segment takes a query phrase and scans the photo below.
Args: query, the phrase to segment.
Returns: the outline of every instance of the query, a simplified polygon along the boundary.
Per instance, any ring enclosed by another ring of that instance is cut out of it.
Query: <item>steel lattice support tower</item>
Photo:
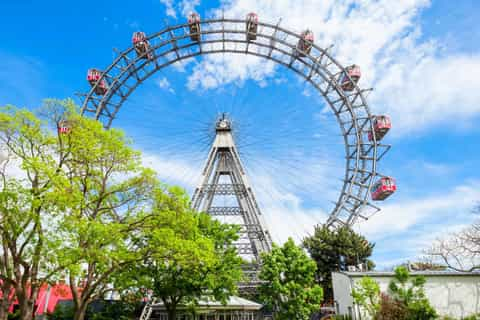
[[[271,251],[272,243],[271,237],[260,217],[261,213],[241,162],[232,134],[231,122],[224,115],[216,122],[216,135],[203,172],[201,181],[195,191],[192,201],[194,210],[208,213],[216,218],[229,220],[224,222],[240,224],[241,228],[236,246],[239,254],[245,257],[249,257],[253,263],[245,267],[245,272],[250,279],[250,283],[256,282],[256,275],[260,261],[260,253]]]

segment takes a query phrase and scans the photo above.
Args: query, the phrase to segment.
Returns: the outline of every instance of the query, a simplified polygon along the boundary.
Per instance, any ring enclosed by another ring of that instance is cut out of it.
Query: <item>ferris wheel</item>
[[[156,33],[148,36],[143,32],[134,32],[132,39],[132,46],[120,53],[105,70],[89,69],[87,79],[91,87],[88,93],[80,95],[83,99],[82,114],[92,116],[102,122],[106,129],[110,127],[124,103],[140,84],[157,72],[175,63],[198,56],[224,53],[256,56],[276,63],[289,69],[309,83],[324,98],[334,115],[343,140],[345,156],[344,172],[340,192],[326,223],[329,227],[351,226],[360,219],[367,219],[381,209],[373,203],[385,199],[396,191],[395,179],[382,175],[377,168],[377,164],[391,147],[381,141],[392,126],[389,116],[372,114],[366,100],[365,95],[370,89],[361,89],[358,84],[362,75],[359,65],[344,66],[332,57],[331,48],[321,48],[315,44],[313,32],[308,29],[298,34],[278,25],[261,22],[256,13],[249,13],[245,19],[230,19],[226,18],[202,19],[199,14],[192,12],[185,23],[167,27]]]

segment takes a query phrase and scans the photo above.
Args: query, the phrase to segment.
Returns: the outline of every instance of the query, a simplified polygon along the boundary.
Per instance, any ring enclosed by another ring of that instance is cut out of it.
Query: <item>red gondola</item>
[[[71,132],[71,126],[69,122],[63,120],[59,122],[58,131],[61,134],[67,134]]]
[[[377,181],[372,188],[371,195],[372,199],[376,201],[383,200],[385,199],[395,192],[397,189],[394,178],[389,177],[383,177]]]
[[[305,57],[308,53],[309,55],[314,41],[314,36],[313,32],[308,29],[301,33],[301,37],[298,42],[297,47],[297,51],[300,57]]]
[[[246,22],[247,41],[252,41],[257,39],[258,21],[258,16],[257,14],[252,12],[247,15]]]
[[[391,128],[391,120],[389,116],[383,115],[378,115],[373,117],[373,124],[375,136],[375,141],[380,141],[388,132]],[[373,135],[371,130],[368,135],[369,140],[373,142]]]
[[[137,54],[137,56],[147,59],[151,59],[152,57],[150,50],[150,45],[144,32],[134,32],[132,38],[132,42],[134,47]]]
[[[344,91],[352,91],[359,80],[361,76],[361,71],[359,66],[355,65],[351,65],[351,66],[346,67],[346,73],[344,73],[342,78],[341,81],[341,86]]]
[[[190,35],[191,40],[194,41],[199,42],[200,40],[200,35],[201,31],[200,20],[201,22],[200,15],[197,13],[191,13],[188,18],[189,29]]]
[[[91,86],[93,87],[96,85],[95,89],[95,93],[98,95],[103,95],[108,91],[108,87],[106,82],[105,79],[101,79],[102,73],[100,70],[96,69],[88,69],[87,79]]]

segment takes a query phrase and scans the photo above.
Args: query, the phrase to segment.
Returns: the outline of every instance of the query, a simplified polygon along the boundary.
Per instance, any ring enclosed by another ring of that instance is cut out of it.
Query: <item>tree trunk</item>
[[[20,315],[20,320],[32,320],[34,316],[34,304],[32,300],[27,298],[22,298],[24,299],[19,299]]]
[[[168,320],[176,320],[176,307],[173,307],[168,310],[167,309],[168,315]]]
[[[0,307],[0,320],[7,320],[8,314],[8,305],[7,308],[5,308],[3,300],[2,303]]]
[[[164,305],[168,315],[168,320],[176,320],[177,313],[176,310],[177,304],[172,301],[167,301],[167,299],[162,299],[164,303]]]
[[[84,318],[85,318],[88,305],[88,303],[84,301],[80,301],[80,302],[75,311],[74,318],[74,320],[84,320]]]
[[[12,289],[10,288],[6,288],[9,290],[2,290],[1,293],[3,298],[0,301],[0,320],[7,320],[8,316],[8,312],[10,307],[12,303],[11,291]]]

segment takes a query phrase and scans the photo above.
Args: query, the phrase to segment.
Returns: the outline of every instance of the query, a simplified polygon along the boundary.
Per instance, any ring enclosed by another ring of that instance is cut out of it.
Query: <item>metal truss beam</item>
[[[325,48],[312,44],[311,52],[300,58],[295,49],[301,35],[280,26],[280,22],[273,24],[259,22],[256,41],[247,41],[246,20],[223,18],[203,20],[199,42],[190,41],[187,23],[167,27],[147,38],[153,44],[150,50],[153,59],[149,60],[137,55],[133,46],[119,53],[111,65],[106,68],[102,76],[109,84],[109,89],[104,96],[95,95],[95,86],[85,95],[82,110],[83,114],[92,114],[97,119],[102,120],[107,128],[111,125],[123,103],[141,83],[160,70],[174,63],[201,55],[229,53],[234,54],[252,55],[276,62],[288,68],[311,84],[330,106],[336,118],[345,143],[345,170],[344,183],[335,206],[331,212],[327,224],[333,227],[337,225],[352,225],[357,219],[363,217],[362,210],[371,205],[369,201],[370,190],[376,177],[381,176],[377,171],[377,163],[388,150],[389,146],[382,145],[375,140],[369,141],[366,136],[373,130],[373,118],[364,95],[372,89],[362,89],[356,85],[352,92],[345,92],[339,83],[346,70],[332,55],[332,46]],[[214,193],[225,195],[237,195],[245,192],[234,187],[221,187]],[[344,194],[355,196],[361,204],[345,212],[346,201],[350,198]]]

